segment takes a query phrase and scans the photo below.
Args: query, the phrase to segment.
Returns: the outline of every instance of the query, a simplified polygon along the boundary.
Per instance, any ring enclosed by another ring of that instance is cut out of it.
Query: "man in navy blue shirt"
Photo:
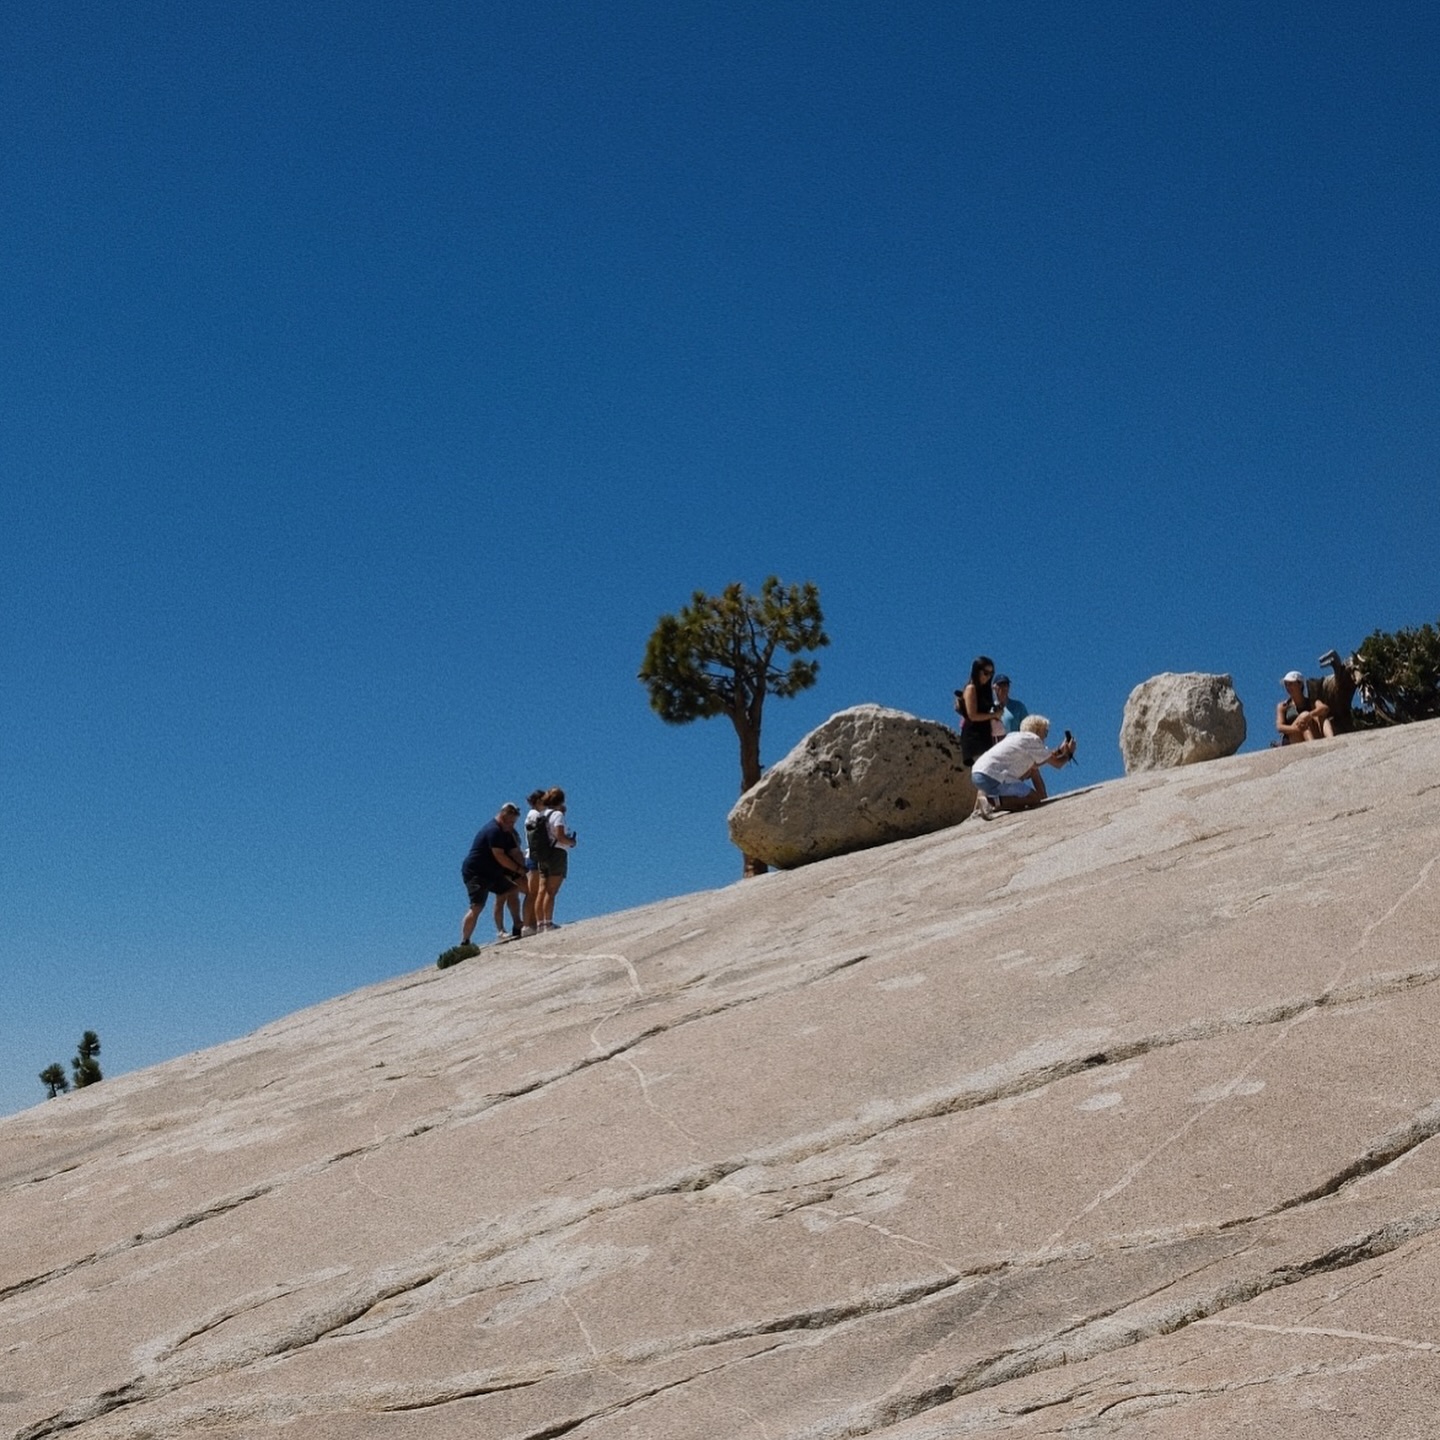
[[[487,896],[493,893],[497,944],[515,938],[503,925],[505,903],[512,896],[517,902],[516,928],[518,932],[518,896],[524,891],[525,873],[523,853],[514,832],[519,813],[517,805],[506,803],[494,819],[479,830],[462,865],[462,877],[471,905],[462,922],[461,945],[468,945]]]

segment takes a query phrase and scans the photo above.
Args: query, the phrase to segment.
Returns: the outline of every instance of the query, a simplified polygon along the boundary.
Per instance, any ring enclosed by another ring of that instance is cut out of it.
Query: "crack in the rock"
[[[1440,1133],[1440,1099],[1426,1107],[1410,1122],[1387,1135],[1370,1147],[1358,1158],[1315,1187],[1262,1213],[1261,1218],[1283,1213],[1294,1208],[1334,1196],[1354,1183],[1390,1166]]]
[[[1339,1245],[1306,1262],[1286,1265],[1221,1287],[1145,1317],[1121,1318],[1150,1297],[1128,1300],[1116,1308],[1098,1312],[1039,1341],[1013,1348],[972,1364],[945,1381],[910,1396],[874,1404],[841,1433],[857,1438],[964,1397],[1048,1370],[1084,1361],[1176,1332],[1274,1290],[1376,1258],[1440,1227],[1440,1208],[1386,1224]],[[1151,1293],[1159,1294],[1174,1282],[1168,1282]]]
[[[688,1167],[672,1177],[610,1197],[609,1202],[567,1215],[526,1234],[520,1244],[599,1214],[667,1194],[705,1191],[749,1164],[795,1163],[841,1144],[854,1145],[905,1125],[973,1109],[1029,1093],[1096,1066],[1123,1063],[1156,1050],[1257,1026],[1286,1022],[1309,1010],[1332,1007],[1428,984],[1440,977],[1440,969],[1425,969],[1358,981],[1331,991],[1208,1022],[1195,1022],[1168,1033],[1112,1044],[1105,1049],[1036,1068],[993,1086],[950,1092],[879,1123],[833,1127],[827,1134],[782,1144],[763,1154]],[[264,1186],[234,1196],[49,1273],[0,1291],[0,1299],[61,1277],[81,1267],[194,1226],[342,1160],[372,1153],[397,1138],[393,1136],[331,1156]],[[1329,1196],[1355,1180],[1389,1164],[1440,1131],[1439,1104],[1316,1187],[1265,1212],[1277,1214]],[[380,1304],[431,1284],[451,1267],[440,1263],[357,1299],[318,1327],[308,1327],[267,1353],[274,1356],[296,1350],[357,1322]],[[567,1075],[617,1057],[667,1030],[746,1003],[757,997],[744,997],[665,1025],[651,1027],[567,1069]],[[562,1077],[551,1075],[492,1099],[518,1098]],[[860,962],[863,956],[849,959],[799,983],[808,984]],[[1018,1259],[969,1270],[964,1278],[1028,1262]],[[1051,1249],[1028,1264],[1049,1264],[1069,1253]],[[468,1263],[495,1257],[511,1246],[503,1244],[489,1253],[470,1257]],[[399,1138],[412,1138],[435,1127],[421,1122]],[[1248,1216],[1220,1224],[1217,1229],[1234,1228],[1260,1217]]]
[[[186,1346],[244,1314],[250,1313],[278,1300],[287,1298],[294,1293],[297,1287],[290,1285],[275,1285],[267,1292],[250,1299],[248,1303],[228,1305],[210,1315],[187,1331],[175,1337],[154,1353],[152,1363],[158,1363],[168,1360]]]
[[[441,1111],[398,1132],[380,1137],[368,1145],[353,1147],[277,1176],[270,1181],[222,1199],[168,1223],[157,1226],[41,1274],[25,1278],[0,1290],[0,1302],[54,1281],[140,1246],[164,1239],[312,1176],[346,1160],[373,1155],[389,1145],[416,1139],[446,1124],[475,1118],[500,1104],[524,1097],[620,1056],[658,1035],[765,998],[823,980],[868,958],[863,954],[824,968],[820,973],[762,993],[745,996],[681,1016],[677,1020],[655,1026],[522,1085],[488,1095],[478,1105]]]
[[[748,1355],[737,1361],[728,1361],[698,1370],[672,1381],[623,1397],[608,1405],[584,1415],[553,1423],[540,1430],[526,1433],[520,1440],[555,1440],[593,1421],[606,1419],[643,1404],[662,1394],[680,1388],[754,1357]]]
[[[1308,1011],[1354,1003],[1435,982],[1440,969],[1430,968],[1357,980],[1322,993],[1110,1045],[1106,1049],[1035,1067],[991,1086],[960,1088],[877,1122],[841,1124],[822,1135],[784,1143],[765,1154],[697,1165],[583,1208],[578,1204],[534,1230],[468,1254],[463,1263],[476,1263],[604,1212],[660,1196],[706,1190],[738,1170],[757,1163],[792,1163],[841,1144],[854,1145],[901,1126],[968,1110],[1034,1091],[1096,1066],[1122,1063],[1159,1049],[1288,1021]],[[1373,1258],[1440,1223],[1440,1215],[1391,1225],[1301,1267],[1289,1267],[1186,1306],[1176,1318],[1126,1330],[1127,1338],[1093,1344],[1092,1354],[1178,1329],[1273,1288]],[[455,1116],[451,1113],[362,1147],[354,1147],[232,1196],[0,1292],[3,1300],[135,1247],[177,1234],[333,1165],[425,1133]],[[240,1366],[294,1352],[352,1325],[379,1305],[430,1284],[459,1262],[451,1258],[324,1309],[270,1341],[248,1347]],[[219,1355],[178,1366],[180,1375],[138,1377],[20,1431],[17,1440],[41,1440],[120,1408],[156,1398],[235,1366],[232,1357]],[[1077,1335],[1105,1324],[1100,1315],[1024,1351],[994,1357],[909,1401],[904,1414],[891,1409],[889,1424],[966,1394],[1071,1360],[1069,1352],[1047,1353]],[[702,1344],[832,1326],[925,1300],[974,1277],[1027,1263],[1018,1257],[916,1285],[881,1307],[870,1300],[821,1308],[731,1330]],[[1217,1226],[1224,1230],[1333,1196],[1346,1186],[1390,1164],[1440,1132],[1439,1101],[1325,1181],[1263,1213]],[[555,1074],[489,1098],[477,1113],[619,1056],[661,1033],[824,979],[867,958],[859,955],[789,985],[708,1007],[638,1033]],[[1053,1264],[1061,1252],[1052,1251],[1027,1262]]]
[[[132,1236],[36,1276],[14,1283],[0,1291],[0,1302],[38,1287],[64,1278],[77,1271],[105,1261],[132,1249],[170,1237],[273,1192],[276,1184],[268,1183],[222,1198],[211,1205]],[[318,1162],[320,1169],[332,1162],[327,1160]]]
[[[520,1379],[477,1384],[461,1388],[450,1388],[439,1390],[423,1398],[381,1404],[372,1408],[382,1413],[399,1413],[440,1408],[453,1403],[532,1388],[554,1378],[553,1373]]]
[[[1102,1050],[1058,1061],[1020,1074],[1011,1081],[986,1088],[960,1090],[926,1105],[914,1108],[884,1130],[1027,1095],[1083,1071],[1124,1063],[1165,1049],[1288,1022],[1308,1012],[1354,1004],[1440,981],[1440,967],[1426,967],[1416,970],[1371,977],[1312,996],[1292,998],[1246,1012],[1190,1022],[1171,1031],[1114,1042]]]
[[[135,1381],[104,1392],[98,1396],[71,1406],[59,1413],[35,1422],[16,1432],[13,1440],[42,1440],[104,1416],[133,1402],[131,1394]]]
[[[1097,1409],[1093,1418],[1100,1419],[1128,1406],[1151,1409],[1159,1405],[1170,1406],[1218,1397],[1257,1387],[1288,1382],[1301,1378],[1348,1373],[1354,1367],[1350,1365],[1337,1365],[1331,1361],[1294,1365],[1283,1372],[1249,1376],[1227,1383],[1189,1388],[1174,1386],[1164,1389],[1146,1389],[1115,1397]],[[1094,1390],[1073,1395],[1068,1399],[1091,1398]]]
[[[1042,1371],[1074,1363],[1179,1331],[1273,1290],[1374,1259],[1440,1227],[1439,1208],[1391,1222],[1335,1246],[1312,1259],[1276,1267],[1146,1315],[1124,1316],[1187,1277],[1170,1276],[1152,1292],[1096,1312],[1042,1339],[979,1359],[942,1383],[905,1397],[890,1396],[853,1415],[841,1434],[856,1438],[959,1399]],[[935,1277],[847,1302],[806,1309],[752,1324],[727,1327],[677,1345],[626,1354],[626,1361],[648,1363],[714,1346],[773,1335],[845,1327],[925,1303],[982,1275],[1021,1267],[1016,1261],[1004,1261],[966,1273]],[[15,1440],[42,1440],[126,1406],[160,1398],[208,1376],[294,1351],[352,1322],[371,1306],[427,1283],[418,1276],[392,1285],[363,1305],[357,1300],[331,1308],[326,1325],[294,1328],[282,1345],[251,1348],[240,1366],[227,1365],[221,1356],[163,1384],[155,1378],[133,1380],[18,1432]],[[528,1387],[554,1377],[549,1373],[440,1391],[428,1399],[393,1403],[381,1408],[411,1411]],[[531,1434],[530,1440],[557,1436],[698,1378],[699,1371],[667,1385],[631,1395],[599,1411],[555,1423]]]
[[[1410,971],[1371,975],[1311,996],[1295,998],[1236,1015],[1193,1021],[1172,1031],[1111,1044],[1103,1050],[1025,1071],[1007,1083],[952,1091],[869,1128],[843,1124],[830,1130],[842,1144],[854,1144],[891,1130],[1032,1093],[1084,1070],[1126,1062],[1160,1050],[1267,1025],[1286,1023],[1304,1013],[1358,1003],[1440,981],[1440,967],[1422,967]],[[389,1145],[417,1138],[449,1123],[472,1119],[503,1103],[523,1098],[618,1057],[658,1036],[768,998],[823,981],[869,958],[864,953],[833,964],[788,984],[706,1007],[654,1026],[520,1086],[488,1095],[478,1105],[441,1111],[398,1132],[301,1167],[187,1215],[0,1290],[0,1302],[139,1246],[161,1240],[316,1174],[347,1159],[375,1154]],[[751,1161],[743,1160],[730,1165],[707,1167],[689,1188],[700,1190]],[[791,1159],[807,1158],[831,1147],[822,1135],[814,1148],[790,1154]]]

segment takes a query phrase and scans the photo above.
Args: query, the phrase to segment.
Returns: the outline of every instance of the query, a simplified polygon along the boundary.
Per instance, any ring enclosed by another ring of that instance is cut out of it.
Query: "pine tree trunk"
[[[758,725],[752,725],[747,716],[732,716],[739,739],[742,778],[740,791],[742,795],[762,778],[762,768],[760,758],[760,734]],[[748,855],[743,855],[742,878],[750,878],[767,872],[768,866],[761,859]]]

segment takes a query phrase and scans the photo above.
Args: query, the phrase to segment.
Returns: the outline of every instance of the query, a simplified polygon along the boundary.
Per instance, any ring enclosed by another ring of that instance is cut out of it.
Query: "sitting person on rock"
[[[1329,707],[1324,701],[1307,694],[1304,676],[1297,670],[1291,670],[1281,679],[1287,696],[1277,704],[1276,727],[1282,745],[1306,742],[1334,736],[1334,730]]]
[[[1040,769],[1043,764],[1060,769],[1074,756],[1075,740],[1069,737],[1053,751],[1046,744],[1051,722],[1044,716],[1032,714],[1021,720],[1019,730],[1005,736],[977,758],[970,772],[978,794],[973,814],[988,821],[1001,811],[1017,811],[1036,807],[1048,797]]]

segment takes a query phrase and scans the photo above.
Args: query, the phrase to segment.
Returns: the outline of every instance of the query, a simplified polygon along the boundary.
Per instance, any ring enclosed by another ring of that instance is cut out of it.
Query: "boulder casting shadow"
[[[944,829],[968,818],[975,802],[975,789],[962,763],[958,735],[946,725],[868,703],[839,712],[807,736],[736,803],[728,818],[730,838],[744,853],[784,869]]]

